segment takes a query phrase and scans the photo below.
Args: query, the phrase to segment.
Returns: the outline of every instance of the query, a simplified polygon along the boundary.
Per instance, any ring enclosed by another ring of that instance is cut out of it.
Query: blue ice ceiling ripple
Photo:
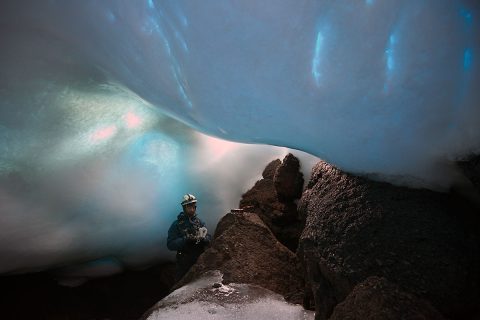
[[[3,28],[2,48],[6,48],[10,57],[0,62],[15,65],[4,72],[4,82],[15,81],[8,73],[29,73],[32,79],[42,79],[48,76],[24,69],[18,57],[35,59],[65,73],[72,71],[53,59],[61,49],[71,52],[70,58],[95,67],[109,79],[119,83],[170,115],[203,132],[230,140],[290,146],[309,152],[352,172],[410,176],[430,180],[435,171],[450,161],[480,149],[479,102],[480,67],[478,62],[480,31],[478,1],[367,1],[363,2],[267,1],[257,2],[217,1],[26,1],[2,1],[0,17]],[[58,50],[37,46],[38,41],[56,44]],[[30,44],[21,41],[29,37],[38,39]]]

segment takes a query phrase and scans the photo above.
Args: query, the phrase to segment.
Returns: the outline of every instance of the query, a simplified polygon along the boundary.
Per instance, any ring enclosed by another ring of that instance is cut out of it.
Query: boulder
[[[295,255],[278,241],[273,234],[258,216],[254,213],[228,213],[219,221],[211,246],[203,253],[185,276],[175,285],[176,289],[200,277],[207,271],[218,270],[223,274],[224,284],[235,282],[236,283],[255,284],[280,294],[290,301],[296,303],[301,303],[303,292],[303,280],[301,271]]]
[[[257,213],[260,217],[276,236],[278,240],[292,251],[296,251],[298,245],[298,241],[304,225],[304,220],[300,219],[298,215],[295,200],[300,197],[303,185],[303,174],[299,172],[300,164],[297,158],[290,153],[284,158],[283,162],[277,159],[268,164],[262,174],[263,178],[255,183],[255,185],[242,196],[239,207],[251,212]]]
[[[467,319],[479,309],[479,244],[478,229],[466,224],[459,213],[456,200],[447,194],[424,190],[399,187],[347,174],[322,161],[313,168],[312,177],[299,203],[299,212],[306,217],[306,224],[299,243],[298,256],[303,265],[308,289],[315,303],[316,319],[327,319],[335,306],[349,295],[355,286],[371,276],[384,277],[405,291],[426,299],[447,317]],[[307,293],[306,305],[309,300]]]
[[[369,278],[357,285],[344,301],[336,306],[329,320],[398,320],[411,319],[434,320],[444,320],[445,318],[434,308],[427,302],[401,290],[398,286],[394,285],[384,278],[374,277]]]

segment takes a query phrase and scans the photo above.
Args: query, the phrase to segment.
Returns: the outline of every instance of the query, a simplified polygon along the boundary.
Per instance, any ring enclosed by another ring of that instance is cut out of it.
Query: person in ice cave
[[[211,236],[208,232],[206,225],[197,215],[196,210],[196,206],[197,200],[195,196],[191,194],[185,194],[181,203],[183,210],[177,217],[177,219],[173,222],[168,231],[167,246],[169,250],[177,251],[176,258],[176,281],[179,281],[187,272],[201,254],[210,243],[211,241]]]

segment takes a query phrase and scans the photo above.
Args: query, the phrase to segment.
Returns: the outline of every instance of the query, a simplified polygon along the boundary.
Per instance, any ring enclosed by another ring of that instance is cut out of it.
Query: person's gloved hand
[[[186,241],[192,243],[190,242],[195,242],[193,243],[198,244],[205,239],[208,233],[208,231],[206,227],[202,227],[196,230],[198,231],[194,234],[192,233],[188,233],[185,237]]]
[[[203,227],[199,228],[197,234],[197,238],[200,240],[198,241],[204,240],[208,233],[208,231],[206,227]]]

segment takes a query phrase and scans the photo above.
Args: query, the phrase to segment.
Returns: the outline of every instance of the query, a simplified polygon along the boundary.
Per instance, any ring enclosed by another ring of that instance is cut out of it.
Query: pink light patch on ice
[[[206,136],[203,145],[202,149],[206,150],[211,160],[215,161],[220,159],[229,152],[233,152],[237,148],[239,144],[233,142],[227,141],[212,137]]]
[[[141,118],[132,112],[128,112],[124,117],[124,119],[128,128],[135,128],[139,126],[141,124],[142,120]]]
[[[107,126],[109,127],[102,128],[94,132],[91,137],[92,140],[98,142],[96,141],[101,141],[112,137],[117,131],[117,129],[115,125],[110,125],[112,126]]]

